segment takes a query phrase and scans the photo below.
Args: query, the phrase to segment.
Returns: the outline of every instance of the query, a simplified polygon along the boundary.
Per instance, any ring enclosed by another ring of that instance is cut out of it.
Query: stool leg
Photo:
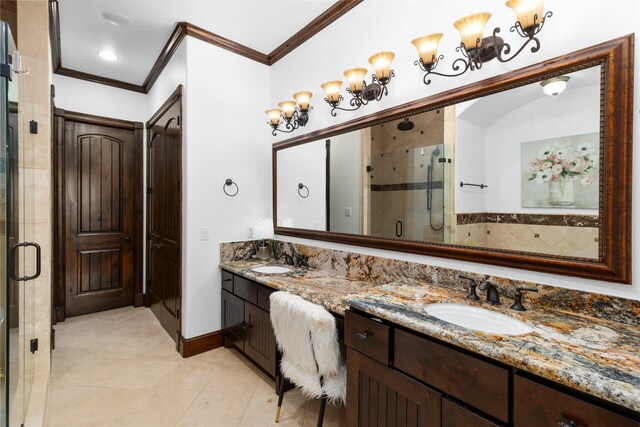
[[[323,421],[325,409],[326,401],[326,397],[322,397],[320,403],[319,414],[318,416],[317,427],[322,427],[323,425]]]
[[[281,375],[280,380],[278,396],[278,403],[275,420],[275,423],[278,423],[283,399],[285,390],[285,385],[286,379],[282,376]]]

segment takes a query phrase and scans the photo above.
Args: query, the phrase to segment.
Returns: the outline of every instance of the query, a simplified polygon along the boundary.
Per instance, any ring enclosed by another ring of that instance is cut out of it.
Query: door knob
[[[128,236],[127,236],[123,238],[124,242],[129,243],[133,240]]]

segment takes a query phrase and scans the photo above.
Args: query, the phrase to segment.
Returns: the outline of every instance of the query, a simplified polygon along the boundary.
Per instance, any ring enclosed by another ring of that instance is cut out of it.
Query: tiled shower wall
[[[30,426],[42,425],[50,367],[51,297],[51,243],[52,227],[51,141],[51,108],[50,104],[51,62],[48,35],[48,0],[17,1],[18,27],[18,48],[22,57],[23,68],[29,67],[29,74],[21,77],[19,118],[22,122],[20,137],[21,151],[20,169],[22,198],[21,205],[21,241],[37,242],[42,248],[42,270],[39,278],[20,285],[25,302],[24,309],[24,339],[28,342],[32,337],[39,340],[39,350],[34,354],[25,351],[25,391],[25,425]],[[35,258],[30,250],[25,256],[25,271],[30,274],[35,270]],[[29,119],[38,122],[38,134],[27,133]]]

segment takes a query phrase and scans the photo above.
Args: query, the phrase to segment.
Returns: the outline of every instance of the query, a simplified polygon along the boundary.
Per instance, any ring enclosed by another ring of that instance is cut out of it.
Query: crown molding
[[[144,81],[142,85],[135,84],[63,67],[62,63],[61,52],[59,8],[58,0],[49,0],[49,28],[52,58],[52,66],[54,73],[70,77],[141,93],[148,93],[186,36],[189,36],[229,51],[260,63],[269,66],[281,59],[359,4],[364,0],[340,0],[334,4],[269,54],[265,54],[229,39],[216,34],[188,22],[178,22]]]

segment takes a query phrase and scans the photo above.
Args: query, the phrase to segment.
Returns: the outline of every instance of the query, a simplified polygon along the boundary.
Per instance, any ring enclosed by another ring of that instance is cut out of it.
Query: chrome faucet
[[[486,301],[493,305],[501,305],[500,300],[500,296],[496,286],[487,280],[484,280],[477,288],[482,291],[486,291],[487,293]]]

